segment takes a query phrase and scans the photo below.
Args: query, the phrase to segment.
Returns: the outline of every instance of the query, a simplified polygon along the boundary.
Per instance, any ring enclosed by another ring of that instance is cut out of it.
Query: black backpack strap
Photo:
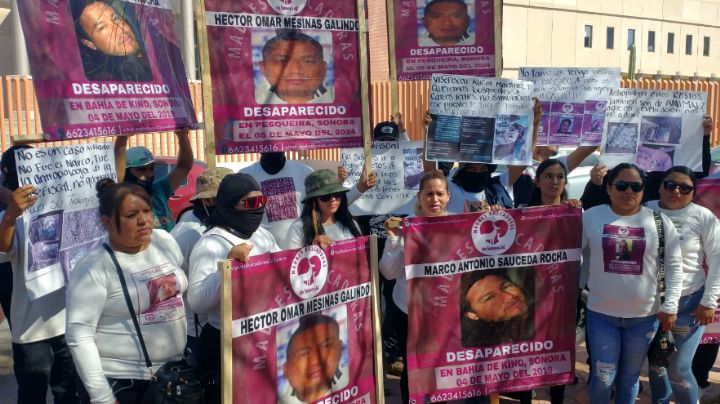
[[[665,289],[665,268],[664,264],[665,252],[665,230],[663,221],[660,213],[656,211],[653,211],[654,220],[658,235],[658,257],[657,280],[657,286],[658,294],[664,293]]]

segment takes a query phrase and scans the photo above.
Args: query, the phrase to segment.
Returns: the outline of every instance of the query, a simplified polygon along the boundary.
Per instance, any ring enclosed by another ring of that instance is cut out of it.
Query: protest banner
[[[581,250],[581,210],[564,205],[447,216],[405,219],[403,228],[405,244],[405,269],[408,282],[408,363],[411,401],[420,402],[448,401],[502,392],[528,390],[536,387],[570,383],[574,376],[575,346],[575,319]]]
[[[19,149],[15,151],[19,185],[35,185],[39,189],[37,202],[23,212],[22,225],[16,230],[24,236],[26,270],[24,278],[31,300],[40,297],[59,289],[65,285],[76,263],[101,241],[106,234],[98,216],[98,202],[95,185],[100,179],[108,177],[116,179],[113,147],[111,143],[92,144],[83,144],[61,147]]]
[[[212,84],[216,153],[229,154],[342,147],[356,147],[362,144],[362,110],[359,59],[358,21],[355,1],[328,2],[317,0],[290,2],[259,0],[231,2],[220,0],[205,0],[207,33]]]
[[[542,114],[538,132],[537,145],[600,145],[605,119],[605,110],[611,89],[620,88],[620,68],[534,68],[526,67],[519,70],[519,79],[534,82],[534,94],[541,102]]]
[[[533,86],[532,82],[503,79],[436,74],[432,76],[430,92],[430,111],[432,118],[426,139],[426,157],[428,160],[530,165],[532,156],[533,112]]]
[[[694,198],[693,202],[697,204],[705,207],[712,211],[720,219],[720,179],[703,179],[697,181]],[[712,343],[713,344],[720,343],[720,312],[716,312],[711,323],[705,326],[705,329],[701,339],[701,343],[706,344]],[[707,275],[707,266],[703,262],[703,266]]]
[[[223,315],[223,349],[223,392],[228,403],[297,403],[302,402],[377,403],[374,362],[378,359],[374,353],[373,314],[371,310],[371,299],[374,294],[371,282],[370,238],[364,237],[335,242],[326,250],[313,246],[252,257],[246,265],[236,261],[224,263],[230,270],[224,271],[222,307]],[[309,363],[304,357],[316,358],[319,363]]]
[[[675,165],[684,165],[695,171],[702,171],[701,153],[703,130],[702,124],[707,102],[707,93],[702,92],[649,90],[637,89],[617,89],[612,91],[606,109],[606,119],[603,133],[600,162],[611,168],[620,163],[635,163],[642,169],[648,171],[665,171]]]
[[[48,140],[110,136],[198,127],[180,51],[173,30],[173,10],[169,0],[144,1],[132,0],[106,0],[91,2],[81,0],[35,1],[18,1],[18,6],[40,112],[44,137]]]
[[[394,54],[398,80],[427,80],[435,73],[458,74],[492,77],[499,73],[501,66],[501,23],[500,25],[501,4],[500,0],[462,0],[455,2],[439,2],[435,0],[416,0],[412,1],[390,0],[393,5],[389,18],[394,28]]]
[[[420,180],[424,174],[422,158],[423,154],[423,142],[391,141],[389,142],[374,142],[372,149],[372,168],[376,173],[378,182],[376,186],[362,194],[360,198],[349,207],[351,212],[355,216],[363,215],[408,214],[413,212],[414,203],[413,199],[418,191]],[[358,181],[364,167],[364,152],[361,147],[341,150],[341,159],[348,175],[343,185],[351,189]]]

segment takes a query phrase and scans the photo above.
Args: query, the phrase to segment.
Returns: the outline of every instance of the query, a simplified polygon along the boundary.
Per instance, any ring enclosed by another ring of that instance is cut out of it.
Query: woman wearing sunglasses
[[[649,370],[650,384],[654,403],[669,403],[672,394],[678,404],[698,403],[698,385],[691,369],[693,357],[701,339],[705,325],[712,321],[720,292],[720,226],[714,214],[709,210],[692,202],[696,183],[695,175],[688,167],[676,166],[666,171],[659,192],[660,200],[649,202],[647,206],[668,216],[676,224],[681,242],[683,279],[682,286],[682,296],[679,301],[677,319],[672,330],[677,350],[672,356],[670,365],[667,369],[651,366]],[[706,260],[708,271],[707,277],[702,267],[703,260]]]
[[[220,354],[221,350],[220,331],[221,326],[220,299],[220,290],[221,274],[217,269],[218,262],[230,259],[245,261],[251,256],[280,251],[272,234],[260,226],[263,216],[266,199],[261,192],[259,185],[250,175],[240,173],[225,176],[219,186],[217,193],[216,207],[209,220],[209,230],[202,236],[193,249],[189,259],[190,265],[189,269],[190,279],[187,295],[189,306],[199,314],[207,314],[208,322],[202,329],[198,343],[198,363],[205,386],[205,403],[220,403]]]
[[[337,174],[330,170],[323,169],[311,173],[305,180],[306,195],[303,201],[303,208],[300,218],[291,225],[288,241],[289,248],[298,248],[315,244],[324,248],[330,245],[333,241],[359,237],[361,233],[348,208],[348,201],[346,195],[348,191],[339,181]]]
[[[634,404],[638,392],[640,372],[651,342],[661,321],[663,330],[669,330],[675,321],[682,285],[682,261],[679,237],[673,222],[661,213],[658,217],[664,231],[665,302],[661,304],[658,290],[659,234],[655,216],[652,210],[641,205],[646,177],[644,172],[634,164],[622,163],[609,171],[603,180],[611,203],[597,206],[584,212],[582,241],[584,266],[589,270],[587,325],[590,351],[592,358],[589,394],[591,404],[610,402],[612,388],[615,383],[615,404]]]

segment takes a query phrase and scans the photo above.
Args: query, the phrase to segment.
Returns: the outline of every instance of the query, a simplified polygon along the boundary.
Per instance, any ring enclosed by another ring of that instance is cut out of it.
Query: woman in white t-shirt
[[[660,200],[649,202],[647,206],[668,216],[676,226],[681,240],[683,280],[682,287],[682,296],[679,301],[677,320],[672,330],[677,350],[672,356],[669,368],[650,366],[649,370],[650,384],[654,403],[669,403],[673,394],[678,404],[698,403],[699,398],[697,382],[691,368],[695,352],[698,346],[706,324],[712,322],[720,293],[720,225],[714,214],[709,210],[692,202],[696,185],[695,175],[688,167],[676,166],[666,172],[659,190]],[[707,263],[708,273],[703,270],[703,260]]]
[[[342,186],[336,174],[330,170],[324,169],[311,173],[305,180],[305,189],[307,194],[303,200],[303,208],[300,218],[291,225],[288,238],[289,248],[298,248],[315,244],[324,248],[333,242],[361,236],[361,233],[358,226],[353,219],[348,207],[347,195],[348,189]]]
[[[186,322],[182,295],[187,286],[187,278],[181,268],[182,255],[176,241],[165,230],[153,229],[153,213],[149,196],[140,186],[125,183],[119,184],[110,179],[103,179],[97,183],[100,219],[108,233],[107,242],[118,262],[127,288],[154,371],[169,361],[179,360],[183,356],[186,340]],[[117,268],[109,252],[102,245],[96,247],[77,264],[70,278],[67,293],[67,327],[66,336],[78,374],[86,391],[79,394],[81,401],[96,403],[136,403],[141,401],[149,386],[151,371],[146,365],[144,354],[140,348],[137,331],[131,317]]]
[[[587,323],[589,346],[592,357],[589,395],[591,404],[605,404],[610,401],[613,384],[615,385],[615,404],[634,404],[638,392],[640,371],[660,321],[664,331],[670,330],[675,321],[682,284],[682,263],[679,237],[673,222],[661,213],[658,218],[664,229],[665,300],[662,306],[658,290],[659,234],[655,216],[652,210],[641,205],[646,176],[643,171],[633,164],[624,163],[616,166],[606,174],[604,185],[611,201],[610,205],[601,205],[583,212],[583,257],[589,269]]]

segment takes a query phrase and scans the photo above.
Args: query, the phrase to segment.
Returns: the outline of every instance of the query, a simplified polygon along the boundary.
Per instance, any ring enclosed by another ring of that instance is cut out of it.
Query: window
[[[614,27],[607,27],[606,34],[606,48],[609,49],[614,49]]]
[[[674,33],[668,33],[667,42],[667,53],[669,54],[673,54],[674,52]]]
[[[592,25],[585,25],[584,28],[584,47],[587,48],[592,48],[593,30],[593,29]]]
[[[706,36],[704,36],[703,41],[703,56],[709,56],[710,50],[710,37]]]
[[[648,43],[647,48],[648,52],[655,52],[655,31],[648,31]]]
[[[631,46],[635,44],[635,29],[628,29],[627,43],[627,47],[629,50]]]
[[[693,40],[692,35],[686,35],[685,54],[688,55],[692,55],[692,44]]]

